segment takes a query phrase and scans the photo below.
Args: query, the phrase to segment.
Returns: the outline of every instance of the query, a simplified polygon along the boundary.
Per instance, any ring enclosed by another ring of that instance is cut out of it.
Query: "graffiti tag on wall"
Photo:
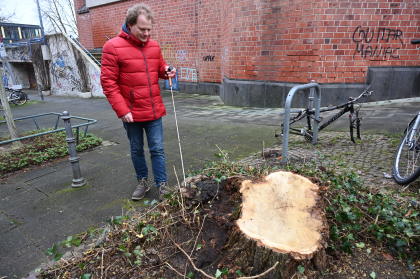
[[[188,52],[185,50],[177,50],[176,53],[176,60],[179,62],[183,62],[187,60],[187,56]]]
[[[188,81],[197,82],[198,80],[197,75],[197,71],[195,68],[191,68],[181,67],[180,70],[180,79],[183,79]]]
[[[383,59],[394,58],[399,58],[398,51],[403,44],[402,38],[403,32],[398,29],[380,27],[374,28],[357,26],[352,35],[352,39],[356,44],[355,50],[353,56],[354,57],[358,55],[365,59],[368,58],[379,58]],[[391,46],[387,46],[383,44],[394,44]],[[395,46],[396,42],[399,46]]]
[[[213,55],[208,55],[203,57],[203,61],[214,61],[215,56]]]

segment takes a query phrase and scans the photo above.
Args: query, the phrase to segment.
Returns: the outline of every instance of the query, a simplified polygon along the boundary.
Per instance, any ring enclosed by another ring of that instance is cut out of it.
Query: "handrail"
[[[15,118],[14,121],[30,119],[34,119],[35,124],[38,130],[40,128],[39,127],[35,119],[35,118],[48,115],[56,115],[57,117],[57,121],[56,121],[54,129],[52,130],[47,131],[30,135],[17,138],[8,140],[0,141],[0,145],[9,143],[17,141],[44,135],[58,132],[63,131],[66,129],[64,128],[57,128],[59,119],[63,116],[63,113],[50,112],[49,113],[45,113],[27,116],[23,117]],[[70,126],[73,128],[76,128],[78,132],[80,127],[86,127],[84,132],[86,135],[89,124],[90,125],[94,124],[98,121],[94,119],[93,119],[76,116],[70,116],[71,118],[76,119],[87,121],[87,122],[74,125]],[[0,121],[0,124],[5,123],[7,122],[5,121]],[[77,135],[79,134],[77,131]]]
[[[307,84],[295,86],[290,90],[287,96],[285,104],[285,109],[283,125],[283,135],[282,152],[282,156],[281,163],[287,163],[288,159],[288,145],[290,124],[290,120],[291,106],[294,95],[297,91],[305,89],[310,89],[309,101],[311,106],[313,101],[315,101],[314,106],[315,104],[315,112],[313,126],[313,131],[312,144],[316,144],[317,140],[318,132],[318,127],[320,120],[320,114],[321,92],[320,87],[318,83],[312,82]],[[316,93],[316,97],[314,97],[314,93]]]
[[[96,59],[89,50],[86,49],[78,40],[74,38],[70,35],[69,37],[86,53],[98,66],[101,66],[101,62]]]

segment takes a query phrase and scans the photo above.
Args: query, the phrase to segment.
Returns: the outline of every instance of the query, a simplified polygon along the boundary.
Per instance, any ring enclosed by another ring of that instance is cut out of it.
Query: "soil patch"
[[[244,179],[258,179],[256,174],[251,177],[242,175],[231,176],[218,184],[217,179],[201,175],[189,179],[188,183],[189,187],[181,189],[181,194],[173,194],[161,203],[155,204],[146,212],[135,212],[129,217],[122,216],[112,221],[100,238],[94,237],[76,252],[74,250],[53,266],[44,270],[38,278],[239,278],[243,276],[256,275],[252,265],[242,266],[235,264],[233,253],[227,248],[234,221],[239,219],[241,196],[237,189]],[[337,249],[328,249],[326,254],[328,266],[323,270],[318,270],[312,261],[296,261],[291,272],[293,278],[387,278],[391,279],[410,278],[420,278],[418,255],[412,255],[415,261],[409,262],[401,260],[385,246],[379,246],[377,241],[367,239],[348,253],[341,252]],[[291,154],[294,163],[303,164],[310,160],[321,162],[318,167],[325,168],[343,163],[347,167],[355,170],[365,182],[366,186],[376,190],[393,192],[399,189],[394,183],[381,173],[393,163],[388,158],[392,148],[384,136],[372,136],[373,142],[358,146],[336,139],[337,134],[333,134],[329,139],[333,144],[324,144],[314,147],[303,142],[295,141]],[[249,172],[266,168],[280,168],[281,152],[279,148],[273,148],[243,161],[241,169]],[[419,189],[414,184],[396,196],[404,202],[413,197]],[[313,176],[312,181],[319,184],[327,192],[329,185]],[[270,278],[268,274],[262,278]],[[360,165],[366,166],[359,170]]]

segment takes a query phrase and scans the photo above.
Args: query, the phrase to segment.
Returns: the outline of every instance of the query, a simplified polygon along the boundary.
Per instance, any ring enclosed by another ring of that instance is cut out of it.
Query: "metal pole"
[[[171,94],[173,106],[175,122],[179,148],[180,157],[182,169],[183,176],[184,182],[184,187],[186,187],[186,180],[184,166],[183,158],[182,153],[180,136],[178,126],[176,110],[174,99],[173,90],[172,80],[173,79],[169,78],[169,82]]]
[[[314,88],[315,90],[310,92],[314,95],[314,99],[311,100],[312,103],[314,100],[315,112],[315,118],[313,124],[313,134],[312,143],[316,145],[318,133],[319,120],[320,110],[320,101],[321,95],[320,88],[319,84],[315,83],[309,83],[302,85],[294,86],[289,92],[286,99],[285,105],[285,109],[283,125],[283,129],[282,156],[281,163],[288,163],[288,146],[289,136],[291,107],[294,94],[300,90]]]
[[[42,42],[44,43],[44,38],[45,40],[44,36],[45,37],[43,24],[41,12],[39,1],[40,0],[36,0],[37,7],[38,11],[39,20],[41,29]]]
[[[64,111],[61,117],[63,119],[66,133],[66,140],[68,144],[69,152],[70,157],[69,160],[71,164],[73,173],[72,187],[76,188],[84,186],[86,183],[85,179],[82,177],[80,169],[79,161],[79,157],[77,157],[76,145],[74,136],[73,135],[70,119],[71,118],[68,111]]]

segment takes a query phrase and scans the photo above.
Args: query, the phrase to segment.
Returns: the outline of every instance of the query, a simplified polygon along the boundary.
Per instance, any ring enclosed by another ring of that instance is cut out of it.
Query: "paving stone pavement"
[[[58,160],[40,167],[27,169],[3,179],[0,185],[0,277],[20,278],[48,259],[45,253],[46,249],[69,236],[85,231],[91,226],[101,225],[109,217],[122,214],[127,207],[141,207],[143,203],[133,203],[128,199],[136,184],[129,156],[127,140],[120,121],[116,117],[106,100],[48,96],[42,103],[36,95],[30,95],[31,99],[37,101],[21,107],[13,107],[14,117],[51,111],[60,112],[67,110],[73,115],[97,119],[98,123],[88,129],[105,140],[105,144],[91,151],[79,154],[81,158],[82,173],[88,181],[88,186],[77,190],[71,188],[71,171],[67,159]],[[214,154],[221,148],[229,152],[232,159],[241,159],[262,149],[279,143],[279,138],[274,137],[274,132],[279,132],[283,109],[243,108],[224,106],[218,97],[175,93],[175,101],[186,169],[195,170],[204,166],[206,161],[215,160]],[[332,125],[328,131],[321,132],[319,143],[316,147],[306,143],[299,137],[291,137],[290,152],[291,156],[323,160],[329,156],[347,156],[357,170],[373,178],[380,178],[383,172],[389,172],[392,163],[393,149],[388,137],[378,133],[399,133],[420,108],[420,100],[410,100],[405,102],[368,104],[362,108],[363,121],[362,142],[355,145],[350,142],[346,133],[346,118],[340,119]],[[166,91],[163,98],[169,114],[164,118],[165,140],[165,148],[167,156],[167,167],[170,178],[169,183],[175,184],[176,180],[172,170],[174,165],[180,171],[179,153],[170,95]],[[29,121],[17,123],[19,132],[35,129],[33,123]],[[0,137],[7,134],[4,124],[0,129]],[[51,119],[42,119],[40,123],[47,125]],[[388,179],[386,183],[394,183]]]
[[[315,146],[300,139],[293,136],[291,140],[293,142],[291,156],[305,160],[314,160],[321,164],[327,165],[338,164],[347,169],[355,172],[361,176],[364,180],[370,182],[369,186],[376,187],[382,187],[386,185],[392,187],[397,187],[391,177],[394,155],[398,142],[398,136],[390,136],[382,134],[366,134],[362,136],[362,139],[355,144],[349,140],[349,135],[345,132],[326,132],[321,134],[317,145]]]

